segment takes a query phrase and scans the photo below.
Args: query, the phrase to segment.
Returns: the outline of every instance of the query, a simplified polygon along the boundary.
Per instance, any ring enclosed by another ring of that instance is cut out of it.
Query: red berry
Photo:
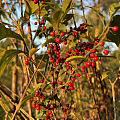
[[[68,44],[67,43],[67,41],[64,41],[64,45]]]
[[[104,42],[101,42],[100,46],[104,46]]]
[[[64,36],[64,32],[61,32],[60,36],[63,37]]]
[[[91,65],[93,67],[95,67],[95,63],[93,61]]]
[[[54,60],[51,60],[51,63],[54,63]]]
[[[103,53],[104,55],[108,55],[108,50],[104,50]]]
[[[53,38],[55,36],[55,32],[51,32],[50,34]]]
[[[28,65],[28,61],[25,61],[25,65]]]
[[[80,76],[79,72],[78,74],[76,74],[77,77],[81,77]]]
[[[38,96],[39,94],[39,92],[36,92],[35,95]]]
[[[36,106],[36,110],[40,110],[40,107],[38,106]]]
[[[93,54],[92,52],[90,55],[91,58],[94,58],[95,56],[94,52]]]
[[[53,67],[56,67],[56,64],[54,62]]]
[[[90,63],[92,62],[88,61],[87,60],[86,65],[90,66],[92,64]]]
[[[37,22],[34,22],[34,25],[37,25]]]
[[[36,108],[36,105],[34,104],[31,106],[34,108]]]
[[[46,115],[49,116],[49,112],[47,112]]]
[[[42,97],[41,100],[44,101],[45,99],[46,98]]]
[[[69,62],[65,62],[66,65],[69,66]]]
[[[48,120],[46,117],[45,120]]]
[[[71,67],[67,66],[67,70],[71,69],[69,68]]]
[[[50,50],[47,51],[49,55],[51,52]]]
[[[40,83],[43,83],[45,81],[41,80],[40,79]]]
[[[70,90],[73,90],[74,89],[72,85],[70,88]]]
[[[98,57],[96,55],[94,58],[94,61],[98,61]]]
[[[73,77],[71,77],[71,81],[73,81],[74,83],[75,79],[74,77]]]
[[[59,81],[59,85],[62,85],[62,81]]]
[[[54,45],[50,44],[49,47],[52,48],[53,46]]]
[[[38,0],[34,0],[34,3],[37,4]]]
[[[81,66],[82,69],[86,68],[84,67],[86,66]]]
[[[74,85],[70,82],[69,81],[68,86],[72,86]]]
[[[53,114],[50,114],[50,117],[53,117]]]
[[[96,36],[94,40],[97,41],[98,39]]]
[[[41,1],[41,4],[44,4],[44,1]]]
[[[31,59],[31,57],[26,58],[28,59],[29,62]]]
[[[60,43],[60,38],[56,38],[56,43]]]
[[[81,68],[83,69],[80,71],[85,72],[85,69]]]
[[[49,111],[50,115],[52,112],[53,111]]]
[[[118,27],[117,26],[113,26],[115,27],[112,27],[112,31],[117,32],[118,31]]]
[[[46,26],[43,26],[43,30],[47,29],[46,28]]]
[[[66,108],[69,110],[70,110],[70,107]]]

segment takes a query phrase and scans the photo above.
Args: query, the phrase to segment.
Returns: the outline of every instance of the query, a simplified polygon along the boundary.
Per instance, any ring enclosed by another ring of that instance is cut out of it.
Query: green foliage
[[[67,57],[66,62],[76,60],[80,59],[84,59],[84,57],[82,56],[72,56],[68,58]]]
[[[5,38],[9,38],[7,37],[12,38],[14,38],[19,40],[23,40],[23,38],[18,34],[13,31],[9,28],[7,28],[2,24],[0,22],[0,40],[4,39]]]
[[[3,51],[2,57],[0,59],[0,76],[1,76],[5,69],[7,65],[11,62],[14,57],[20,53],[22,53],[22,51],[20,50],[5,50],[7,51]]]
[[[109,8],[109,13],[108,13],[111,18],[120,8],[120,2],[117,3],[113,3]]]
[[[71,5],[72,0],[63,0],[62,5],[62,9],[64,12],[65,13],[67,9],[69,9]]]
[[[113,17],[110,24],[110,27],[118,26],[118,31],[117,32],[113,32],[111,28],[107,35],[107,37],[108,41],[116,43],[117,46],[119,46],[120,42],[120,29],[119,31],[120,27],[119,28],[120,25],[120,15],[117,15]]]
[[[33,57],[31,56],[36,53],[38,50],[38,48],[32,48],[29,52],[29,57]]]

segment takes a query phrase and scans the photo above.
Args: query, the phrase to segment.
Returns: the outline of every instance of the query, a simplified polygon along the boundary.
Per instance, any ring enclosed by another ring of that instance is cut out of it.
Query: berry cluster
[[[99,61],[99,54],[107,55],[109,54],[108,50],[103,50],[104,42],[100,42],[98,38],[97,37],[92,41],[91,42],[87,41],[82,41],[79,39],[81,35],[82,34],[87,32],[87,25],[81,23],[79,27],[74,29],[71,27],[69,32],[63,33],[65,32],[60,31],[56,32],[57,31],[53,31],[49,33],[49,36],[52,40],[52,42],[47,45],[47,51],[49,58],[50,70],[53,71],[52,77],[53,75],[54,77],[54,79],[49,79],[48,81],[40,80],[40,83],[43,84],[45,84],[44,83],[52,86],[53,88],[59,90],[57,91],[63,90],[72,93],[73,90],[75,90],[75,84],[77,79],[81,78],[82,75],[79,73],[86,73],[88,69],[92,70],[93,71],[96,66],[96,62]],[[70,114],[72,107],[72,105],[68,104],[67,105],[62,102],[58,96],[59,96],[59,92],[55,94],[52,94],[48,95],[44,92],[42,90],[42,86],[40,86],[39,90],[36,91],[35,94],[34,98],[31,99],[32,105],[33,108],[37,110],[44,109],[45,115],[45,120],[49,120],[54,119],[55,112],[57,109],[61,109],[64,114],[64,116],[62,116],[62,120],[67,119]],[[71,61],[67,61],[68,58],[72,57],[76,57],[77,56],[82,56],[83,58],[82,62],[76,62],[78,69],[76,70],[74,70],[73,64]],[[71,35],[75,42],[75,45],[72,47],[68,49],[67,44],[69,47],[69,41],[67,41],[67,38],[70,37]],[[66,80],[59,80],[59,75],[63,69],[67,71],[65,71],[67,78],[66,76]],[[46,28],[44,25],[45,25],[45,21],[43,18],[41,22],[40,23],[40,27],[41,25],[44,31]],[[25,63],[27,66],[30,60],[31,62],[31,59],[29,56],[25,62]],[[66,48],[65,52],[61,46],[64,42],[64,47]],[[116,27],[115,30],[112,31],[116,31]],[[54,100],[56,101],[58,102],[54,102]]]

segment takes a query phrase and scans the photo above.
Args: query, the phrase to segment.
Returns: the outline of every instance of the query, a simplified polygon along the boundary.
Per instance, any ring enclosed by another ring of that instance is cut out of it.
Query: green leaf
[[[29,57],[33,57],[31,56],[36,53],[38,50],[38,48],[32,48],[29,52]]]
[[[114,15],[120,8],[120,2],[116,3],[113,3],[109,8],[109,13],[108,13],[110,17]]]
[[[66,24],[71,18],[72,20],[73,15],[74,14],[66,14],[64,18],[63,19],[63,24]]]
[[[8,64],[12,61],[13,57],[19,54],[20,53],[22,53],[22,51],[18,50],[8,50],[4,51],[4,52],[1,58],[0,59],[0,76],[1,76],[5,69]]]
[[[84,57],[82,56],[72,56],[68,58],[67,57],[66,62],[69,61],[80,59],[84,59]]]
[[[58,12],[57,10],[53,16],[53,19],[58,23],[60,23],[63,17],[64,13],[62,10],[58,10]]]
[[[22,106],[25,102],[26,104],[26,101],[34,97],[35,95],[36,90],[39,88],[42,83],[38,83],[40,84],[37,84],[33,92],[32,93],[30,89],[28,89],[28,92],[31,92],[31,94],[25,97],[24,97],[23,101],[22,101],[20,106]]]
[[[23,38],[18,34],[13,31],[12,32],[10,28],[6,28],[3,24],[0,23],[0,40],[2,40],[2,39],[10,37],[11,38],[15,38],[19,40],[23,40]]]
[[[69,9],[71,4],[71,0],[63,0],[62,5],[62,9],[64,12],[68,9]]]
[[[55,42],[55,40],[50,38],[51,39],[48,39],[44,44],[43,42],[42,47],[46,46],[47,44]]]
[[[25,15],[25,16],[29,16],[33,13],[38,9],[38,4],[34,4],[34,2],[32,1],[27,2],[26,0],[26,2]]]
[[[120,15],[115,15],[115,17],[114,15],[110,24],[110,27],[118,26],[118,31],[117,32],[113,32],[112,29],[110,29],[107,35],[107,40],[110,42],[114,42],[118,47],[120,43],[120,29],[119,31],[120,27]]]

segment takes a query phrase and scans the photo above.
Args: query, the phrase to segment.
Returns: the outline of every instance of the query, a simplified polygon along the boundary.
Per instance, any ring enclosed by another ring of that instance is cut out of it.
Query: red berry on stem
[[[61,32],[60,36],[63,37],[64,36],[64,32]]]
[[[49,47],[52,48],[53,46],[54,45],[50,44]]]
[[[113,26],[115,27],[112,27],[112,31],[117,32],[118,31],[118,27],[117,26]]]
[[[43,26],[43,30],[47,29],[46,28],[46,26]]]
[[[39,92],[36,92],[35,95],[38,96],[39,94]]]
[[[91,65],[93,67],[95,67],[95,63],[93,61]]]
[[[36,105],[34,104],[31,106],[34,108],[36,108]]]
[[[104,46],[104,42],[101,42],[100,46]]]
[[[59,81],[59,85],[62,85],[62,81]]]
[[[37,4],[38,0],[34,0],[34,3]]]
[[[40,110],[40,107],[38,106],[36,106],[36,110]]]
[[[108,50],[104,50],[103,53],[104,55],[108,55]]]
[[[67,43],[67,41],[64,41],[64,45],[68,44]]]
[[[96,55],[94,58],[94,61],[98,61],[98,57]]]
[[[56,43],[60,43],[60,38],[56,38]]]
[[[55,32],[51,32],[50,34],[53,38],[55,36]]]
[[[28,61],[25,61],[25,65],[28,65]]]
[[[37,22],[34,22],[34,25],[37,25]]]
[[[78,74],[76,74],[77,77],[81,77],[80,76],[79,72]]]
[[[75,79],[74,77],[73,77],[71,77],[71,81],[73,81],[74,83]]]
[[[29,62],[31,59],[31,57],[26,58],[28,59]]]
[[[45,81],[41,80],[40,79],[40,83],[43,83]]]
[[[44,101],[45,99],[46,98],[42,97],[41,100]]]
[[[91,58],[94,58],[95,56],[94,52],[93,54],[92,52],[90,55]]]

